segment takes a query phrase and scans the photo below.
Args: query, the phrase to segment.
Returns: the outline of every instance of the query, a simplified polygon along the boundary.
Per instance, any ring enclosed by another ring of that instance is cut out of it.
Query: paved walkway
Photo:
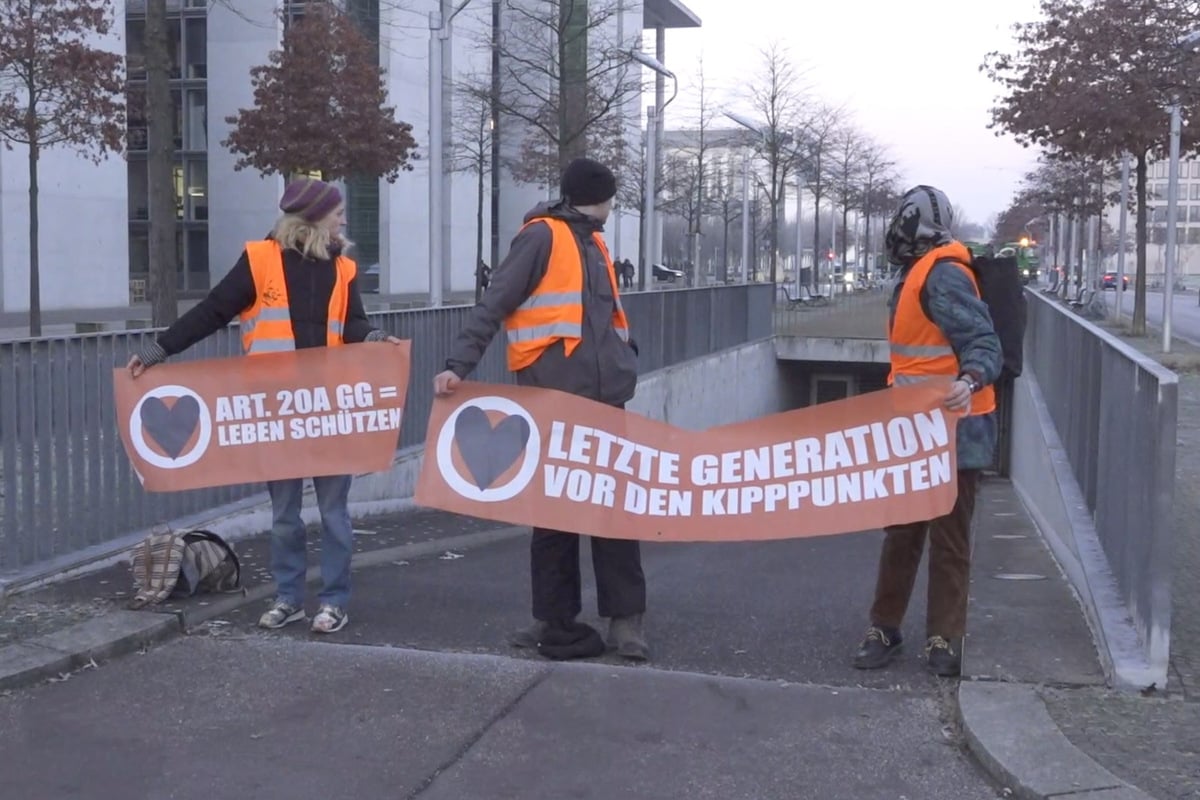
[[[972,800],[1010,796],[970,757],[954,706],[957,683],[926,675],[919,660],[925,604],[922,577],[906,624],[907,652],[888,670],[863,673],[848,665],[865,623],[880,535],[875,533],[767,543],[646,545],[653,661],[638,668],[609,657],[561,666],[504,645],[503,633],[528,618],[528,545],[525,531],[440,513],[424,512],[361,520],[351,624],[339,634],[318,640],[299,625],[271,634],[253,626],[262,605],[237,596],[196,598],[149,612],[119,612],[131,589],[124,565],[11,599],[2,617],[25,622],[0,628],[0,636],[34,650],[36,633],[57,630],[54,646],[64,647],[72,614],[97,622],[121,613],[141,620],[182,616],[190,636],[113,660],[78,658],[84,668],[0,697],[0,767],[16,796],[208,798],[249,790],[257,797],[379,796],[437,798],[771,798]],[[1005,480],[986,483],[979,514],[965,685],[1057,685],[1095,693],[1103,682],[1083,616]],[[269,590],[265,540],[239,542],[253,599]],[[585,620],[596,624],[594,587],[585,557]],[[1042,574],[1042,581],[1005,581],[1011,572]],[[996,725],[1023,725],[1002,715]]]

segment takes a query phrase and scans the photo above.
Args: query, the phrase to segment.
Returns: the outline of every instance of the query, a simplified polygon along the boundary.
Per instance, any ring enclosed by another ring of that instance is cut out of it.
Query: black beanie
[[[577,158],[571,162],[563,172],[560,185],[561,196],[571,206],[587,206],[598,205],[616,196],[617,186],[615,176],[609,168],[599,162],[586,158]]]

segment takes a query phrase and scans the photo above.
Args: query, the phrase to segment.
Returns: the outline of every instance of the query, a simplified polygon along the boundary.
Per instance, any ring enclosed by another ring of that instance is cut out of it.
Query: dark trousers
[[[881,553],[875,598],[870,617],[873,625],[899,629],[905,615],[921,560],[927,533],[930,543],[926,635],[952,639],[964,636],[968,599],[971,544],[971,524],[980,477],[980,470],[963,470],[958,472],[958,494],[956,504],[949,514],[930,521],[888,527]]]
[[[580,535],[534,527],[531,545],[531,573],[533,617],[542,621],[571,620],[581,613]],[[646,599],[645,579],[641,563],[639,541],[590,537],[597,592],[598,612],[601,617],[621,617],[644,612]]]

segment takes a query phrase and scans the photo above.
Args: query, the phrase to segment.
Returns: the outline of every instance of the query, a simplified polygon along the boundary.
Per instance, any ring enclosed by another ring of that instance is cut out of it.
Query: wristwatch
[[[983,387],[970,373],[963,373],[956,379],[967,384],[971,393],[973,394],[979,391]]]

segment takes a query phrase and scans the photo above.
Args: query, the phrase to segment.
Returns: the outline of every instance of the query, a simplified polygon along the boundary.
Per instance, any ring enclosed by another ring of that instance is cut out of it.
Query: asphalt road
[[[647,626],[655,656],[648,666],[627,666],[610,658],[562,665],[508,649],[502,636],[528,614],[528,544],[524,536],[471,550],[356,572],[350,626],[319,642],[300,624],[274,634],[254,628],[259,607],[242,609],[175,642],[0,699],[0,771],[4,797],[27,798],[396,798],[770,798],[975,800],[1000,796],[962,749],[948,700],[954,683],[927,676],[918,661],[924,618],[923,581],[908,618],[909,651],[891,670],[856,672],[848,663],[865,626],[880,535],[876,533],[771,543],[654,545],[644,550],[651,597]],[[597,624],[588,563],[585,618]]]

